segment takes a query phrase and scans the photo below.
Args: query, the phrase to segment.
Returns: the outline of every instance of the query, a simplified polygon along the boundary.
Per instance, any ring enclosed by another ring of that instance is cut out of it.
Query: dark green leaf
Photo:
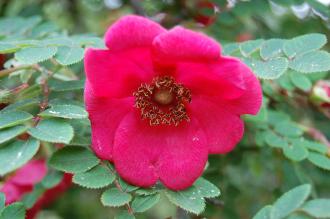
[[[71,125],[61,120],[51,119],[46,119],[48,120],[43,120],[35,127],[30,128],[28,131],[29,134],[38,139],[43,141],[57,143],[63,143],[68,144],[71,140],[73,137],[73,129]]]
[[[88,113],[86,112],[84,108],[78,106],[72,105],[52,105],[51,108],[48,109],[39,114],[40,116],[45,117],[56,117],[72,119],[79,119],[86,118],[88,117]]]
[[[25,209],[23,204],[17,202],[12,204],[4,208],[0,215],[0,219],[25,219]]]
[[[30,114],[22,111],[8,111],[0,113],[0,129],[1,129],[21,124],[33,118],[34,117]]]
[[[39,148],[39,141],[36,140],[32,138],[30,138],[26,141],[17,141],[7,145],[0,147],[0,175],[3,175],[8,173],[22,166],[28,162],[37,152]]]

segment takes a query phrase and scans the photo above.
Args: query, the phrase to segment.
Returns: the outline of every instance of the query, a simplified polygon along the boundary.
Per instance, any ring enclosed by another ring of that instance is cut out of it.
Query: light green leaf
[[[50,159],[49,164],[54,168],[63,172],[78,173],[84,172],[91,169],[99,163],[99,160],[91,151],[84,147],[74,146],[67,146],[63,148],[56,151]]]
[[[229,55],[238,50],[239,50],[239,45],[236,43],[230,43],[228,44],[227,44],[223,46],[223,50],[222,52],[227,55]]]
[[[280,39],[272,39],[265,41],[262,46],[260,50],[260,54],[262,58],[266,60],[272,58],[273,58],[281,54],[283,45],[285,41],[286,40]]]
[[[12,139],[21,134],[25,132],[25,131],[29,128],[21,125],[18,126],[16,126],[3,129],[0,130],[0,144],[1,144]]]
[[[308,34],[301,36],[299,36],[290,40],[288,40],[284,43],[284,47],[283,49],[286,55],[291,58],[297,55],[299,55],[312,51],[317,50],[324,46],[326,44],[327,40],[325,35],[317,33],[311,33],[313,34]]]
[[[328,146],[325,145],[317,142],[314,142],[304,139],[302,143],[304,147],[308,148],[310,150],[324,154],[326,154],[328,151]]]
[[[135,219],[135,216],[131,214],[129,214],[127,210],[123,210],[118,213],[117,214],[114,218],[115,219]]]
[[[40,116],[45,117],[56,117],[72,119],[81,119],[86,118],[88,117],[88,113],[86,112],[84,108],[74,105],[52,105],[51,108],[48,109],[39,114]]]
[[[51,81],[49,84],[50,88],[54,91],[66,91],[79,90],[84,88],[85,81],[83,80],[76,80],[72,81]]]
[[[143,195],[147,196],[148,195],[152,195],[158,192],[158,190],[154,188],[150,188],[146,189],[139,189],[134,192],[139,195]]]
[[[187,211],[198,215],[199,214],[203,212],[205,208],[205,201],[203,197],[197,195],[195,191],[195,188],[191,187],[185,190],[179,191],[177,191],[165,190],[165,194],[172,203],[181,208]]]
[[[300,140],[297,139],[297,140],[292,141],[290,145],[285,147],[283,147],[283,151],[285,156],[289,159],[295,161],[301,161],[307,158],[308,156],[308,150],[302,145]]]
[[[325,155],[317,153],[311,152],[310,151],[308,158],[308,160],[318,167],[319,167],[326,170],[330,170],[330,158],[329,158]]]
[[[314,199],[316,200],[312,200],[305,203],[301,209],[303,211],[316,218],[330,218],[330,199]]]
[[[69,65],[74,64],[82,60],[84,56],[84,49],[79,47],[73,47],[63,46],[58,48],[57,52],[55,56],[56,61],[62,65]]]
[[[0,213],[1,211],[5,206],[5,204],[6,198],[4,193],[0,192]]]
[[[159,202],[160,198],[160,194],[153,194],[155,195],[143,196],[137,196],[133,201],[131,206],[134,212],[144,212],[151,208],[156,204]]]
[[[34,117],[30,114],[26,112],[20,111],[6,111],[8,112],[4,112],[0,113],[0,129],[6,128],[8,127],[15,126],[19,124],[21,124],[33,118]]]
[[[81,186],[88,188],[96,189],[105,187],[111,184],[115,179],[115,175],[108,170],[104,167],[100,165],[99,165],[86,172],[80,173],[75,174],[73,178],[73,182]]]
[[[307,53],[296,57],[289,63],[289,67],[294,70],[299,72],[306,73],[313,73],[318,72],[329,71],[330,69],[330,55],[328,52],[322,51],[315,51]]]
[[[29,134],[38,139],[43,141],[57,143],[63,143],[68,144],[71,140],[73,137],[73,129],[71,125],[61,120],[51,119],[46,119],[48,120],[43,120],[35,127],[30,128],[28,131]]]
[[[295,72],[291,72],[289,75],[292,82],[296,87],[302,90],[307,91],[311,89],[312,88],[312,84],[309,78],[303,74]]]
[[[119,183],[121,187],[124,192],[131,192],[136,190],[140,188],[135,186],[134,186],[127,183],[121,178],[119,178]]]
[[[55,187],[57,185],[62,181],[63,177],[63,173],[60,173],[62,172],[50,168],[47,173],[47,174],[43,179],[41,182],[41,184],[43,187],[48,189],[51,188]]]
[[[23,204],[18,202],[11,204],[4,208],[0,215],[0,219],[25,219],[25,209]]]
[[[273,132],[271,131],[267,131],[265,134],[265,140],[267,144],[273,147],[277,148],[281,148],[288,147],[288,145],[287,141],[283,140],[285,139],[277,135]]]
[[[274,79],[278,78],[287,70],[288,66],[288,61],[286,58],[280,57],[281,58],[277,58],[266,60],[268,61],[251,60],[251,63],[248,63],[249,65],[253,70],[257,77],[264,79]]]
[[[30,47],[28,48],[24,48],[19,51],[15,53],[15,58],[21,62],[23,64],[33,64],[45,61],[48,59],[52,58],[55,54],[57,50],[57,48],[55,47]]]
[[[123,206],[124,205],[130,202],[132,198],[133,197],[129,194],[121,191],[116,188],[111,188],[113,189],[109,189],[104,192],[103,193],[101,197],[101,201],[104,206],[117,207]]]
[[[273,218],[272,213],[273,215],[273,206],[269,205],[267,205],[257,212],[257,214],[252,218],[255,219],[271,219]]]
[[[202,178],[197,179],[193,186],[196,190],[196,193],[201,196],[204,197],[208,198],[212,198],[216,197],[220,195],[220,190],[213,184],[201,177]]]
[[[7,43],[1,43],[0,41],[0,54],[12,53],[18,50],[19,48],[19,47],[13,44]]]
[[[37,152],[39,148],[39,141],[36,140],[32,138],[30,138],[26,141],[17,141],[7,145],[0,147],[0,175],[4,175],[22,166],[28,162]]]
[[[283,136],[290,137],[298,137],[302,135],[303,133],[304,132],[293,123],[288,121],[284,121],[275,125],[275,131]]]
[[[309,184],[306,184],[296,187],[282,195],[274,204],[273,207],[273,212],[274,218],[284,218],[297,209],[303,204],[308,197],[311,191],[311,187]]]
[[[247,57],[248,56],[260,48],[263,42],[262,38],[257,40],[252,40],[244,42],[239,45],[242,55]]]

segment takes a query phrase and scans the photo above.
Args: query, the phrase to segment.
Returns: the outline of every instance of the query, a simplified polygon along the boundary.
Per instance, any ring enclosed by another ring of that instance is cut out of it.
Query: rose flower
[[[45,160],[32,160],[18,170],[11,176],[5,180],[4,184],[0,188],[0,192],[4,192],[6,199],[6,205],[22,200],[23,196],[31,192],[32,192],[34,186],[38,183],[40,183],[47,173],[47,166]],[[44,207],[48,205],[52,202],[61,194],[68,189],[71,184],[71,180],[72,176],[69,174],[65,174],[62,180],[59,184],[52,188],[46,191],[37,201],[32,208],[27,210],[27,219],[33,219],[38,212]]]
[[[159,179],[166,187],[175,190],[180,190],[191,186],[202,173],[208,158],[208,154],[222,154],[230,152],[241,139],[244,131],[244,124],[240,117],[243,114],[256,114],[261,106],[262,96],[260,83],[248,67],[238,59],[221,55],[221,47],[217,42],[201,33],[197,33],[178,26],[170,30],[166,30],[158,24],[142,17],[132,15],[123,17],[109,28],[105,35],[105,43],[108,49],[87,49],[84,62],[87,79],[85,89],[85,102],[91,123],[92,131],[92,148],[100,158],[113,162],[118,173],[126,181],[134,185],[145,187],[153,186]]]

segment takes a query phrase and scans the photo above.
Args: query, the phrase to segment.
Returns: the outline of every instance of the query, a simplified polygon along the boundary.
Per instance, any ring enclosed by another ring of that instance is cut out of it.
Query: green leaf
[[[116,188],[113,188],[109,189],[104,192],[103,193],[101,197],[101,201],[104,206],[117,207],[123,206],[124,205],[130,202],[132,198],[133,197],[129,194],[121,191]]]
[[[191,187],[185,190],[179,191],[177,191],[165,190],[165,194],[172,203],[181,208],[197,215],[203,212],[205,208],[205,201],[203,197],[197,195],[195,191],[195,188]]]
[[[328,151],[328,146],[325,145],[317,142],[314,142],[304,139],[302,143],[304,147],[308,148],[310,150],[324,154],[326,154]]]
[[[289,146],[283,147],[283,151],[285,156],[289,159],[295,161],[301,161],[307,158],[308,156],[308,150],[302,145],[300,140],[293,140]]]
[[[5,206],[5,204],[6,198],[4,193],[0,192],[0,213],[1,211]]]
[[[319,218],[330,218],[330,199],[314,199],[316,200],[312,200],[305,203],[301,209],[303,211],[314,217]]]
[[[74,105],[52,105],[51,108],[48,109],[39,114],[40,116],[45,117],[56,117],[72,119],[81,119],[86,118],[88,117],[88,113],[86,112],[84,108]]]
[[[257,214],[252,218],[255,219],[271,219],[273,218],[272,213],[273,215],[273,206],[269,205],[267,205],[257,212]]]
[[[303,133],[304,132],[293,123],[288,121],[284,121],[275,125],[275,131],[283,136],[290,137],[298,137],[302,135]]]
[[[49,169],[46,176],[45,176],[41,182],[41,185],[45,188],[50,189],[48,188],[52,188],[56,186],[62,181],[63,177],[63,173],[62,173],[58,171],[53,169]]]
[[[289,63],[289,67],[294,70],[299,72],[306,73],[313,73],[318,72],[329,71],[330,69],[330,55],[328,52],[322,51],[315,51],[307,53],[296,57]]]
[[[91,151],[84,147],[74,146],[67,146],[63,148],[56,151],[50,159],[49,164],[54,168],[63,172],[78,173],[84,172],[91,169],[99,163],[98,159]]]
[[[273,58],[281,54],[283,45],[285,41],[286,40],[278,39],[272,39],[265,41],[262,46],[260,50],[260,55],[263,59],[267,60],[268,59]]]
[[[307,77],[303,74],[295,72],[291,72],[290,74],[290,78],[293,84],[298,88],[304,91],[308,91],[312,88],[312,84],[309,78]]]
[[[28,162],[37,152],[39,148],[39,141],[36,140],[32,138],[30,138],[26,141],[17,141],[7,145],[0,147],[0,175],[4,175],[22,166]]]
[[[15,126],[19,124],[21,124],[33,118],[34,117],[30,114],[22,111],[9,111],[1,113],[0,114],[0,129],[6,128],[8,127]]]
[[[274,204],[273,207],[273,212],[274,218],[284,218],[297,209],[303,204],[308,197],[311,191],[311,186],[308,184],[303,184],[305,185],[298,186],[282,195]]]
[[[131,206],[134,212],[144,212],[151,208],[156,204],[159,202],[160,198],[160,194],[153,194],[155,195],[143,196],[139,196],[134,199]]]
[[[264,79],[274,79],[278,78],[287,70],[288,66],[288,61],[286,58],[280,57],[281,58],[277,58],[266,60],[268,61],[251,60],[251,63],[248,63],[249,65],[253,70],[257,77]]]
[[[28,133],[34,137],[40,140],[48,142],[59,143],[63,143],[68,144],[71,140],[73,137],[73,129],[71,125],[61,120],[51,119],[46,119],[48,120],[44,120],[40,121],[36,127],[33,127],[28,130]]]
[[[11,204],[4,208],[2,212],[1,211],[0,219],[25,219],[25,209],[23,204],[18,202]]]
[[[24,48],[19,51],[15,53],[15,58],[21,62],[23,64],[33,64],[45,61],[53,57],[57,51],[57,48],[55,47],[30,47],[28,48]]]
[[[55,56],[56,61],[62,65],[69,65],[74,64],[82,60],[84,56],[84,49],[79,47],[73,47],[63,46],[58,48],[57,52]]]
[[[205,179],[201,177],[194,183],[194,188],[196,188],[196,193],[201,196],[204,197],[208,198],[212,198],[216,197],[220,195],[220,191],[216,186]]]
[[[72,81],[51,81],[49,84],[50,88],[54,91],[66,91],[79,90],[84,88],[85,81],[83,80],[76,80]]]
[[[330,170],[330,159],[325,155],[317,153],[311,152],[310,151],[308,158],[309,161],[318,167],[319,167],[326,170]]]
[[[21,125],[17,126],[15,126],[13,127],[7,128],[0,130],[0,144],[1,144],[12,139],[21,134],[25,132],[25,131],[29,128]]]
[[[267,131],[265,134],[265,140],[267,144],[273,147],[277,148],[281,148],[288,147],[288,145],[287,141],[286,141],[281,137],[277,135],[273,132],[271,131]]]
[[[118,212],[114,218],[115,219],[135,219],[135,216],[131,214],[129,214],[127,210],[123,210],[119,212],[119,214]]]
[[[115,179],[115,175],[108,170],[104,167],[100,165],[99,165],[86,172],[80,173],[75,174],[73,178],[73,182],[81,186],[94,189],[101,188],[105,187],[111,184]]]
[[[263,42],[262,38],[257,40],[252,40],[244,42],[239,45],[241,52],[243,55],[244,56],[248,56],[260,48]]]
[[[131,192],[136,190],[140,188],[135,186],[134,186],[127,183],[121,178],[119,178],[119,183],[121,187],[124,192]]]
[[[308,34],[294,38],[285,42],[284,45],[283,49],[286,55],[291,58],[297,55],[299,55],[312,51],[317,50],[321,48],[326,44],[327,40],[325,35],[317,33],[311,33],[313,34]]]
[[[150,188],[146,189],[139,189],[134,192],[139,195],[143,195],[147,196],[148,195],[152,195],[160,191],[156,190],[158,189],[153,188]]]
[[[16,45],[8,43],[4,43],[0,42],[0,54],[12,53],[18,50],[20,48]]]
[[[22,201],[27,209],[29,209],[33,207],[41,196],[43,195],[46,190],[41,184],[36,184],[33,189],[32,192],[28,193],[24,195]]]

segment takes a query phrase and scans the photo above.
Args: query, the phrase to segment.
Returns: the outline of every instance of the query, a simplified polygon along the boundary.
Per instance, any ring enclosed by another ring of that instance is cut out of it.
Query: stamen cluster
[[[191,95],[190,91],[181,84],[176,83],[173,77],[167,76],[159,76],[154,78],[151,84],[143,84],[139,87],[137,91],[133,93],[135,100],[135,107],[140,109],[142,119],[148,119],[151,126],[160,125],[173,125],[177,126],[183,121],[188,121],[190,120],[186,110],[186,104],[191,101]]]

